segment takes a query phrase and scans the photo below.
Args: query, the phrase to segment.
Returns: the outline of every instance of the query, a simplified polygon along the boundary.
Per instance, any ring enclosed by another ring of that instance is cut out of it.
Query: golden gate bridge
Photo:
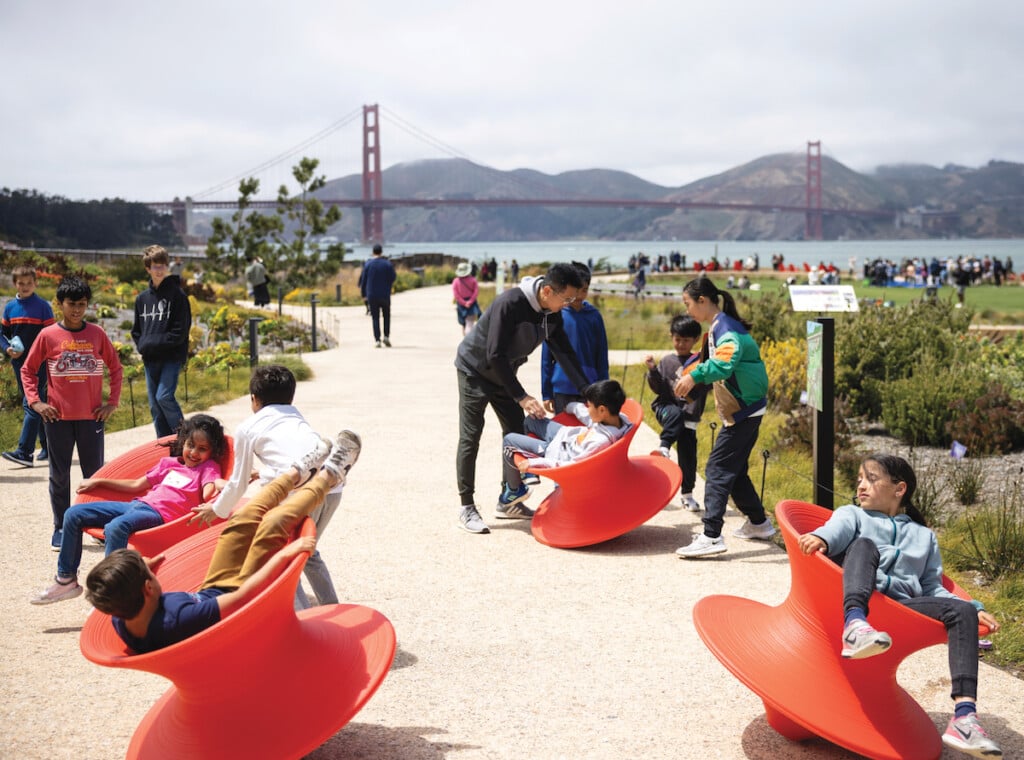
[[[707,201],[691,199],[658,199],[581,197],[483,198],[418,198],[384,197],[380,157],[380,125],[378,104],[362,106],[362,192],[359,198],[319,198],[323,205],[361,209],[363,219],[362,236],[364,242],[384,242],[383,212],[387,210],[414,207],[424,208],[453,207],[558,207],[684,210],[688,209],[801,214],[805,217],[805,240],[823,240],[823,218],[829,215],[864,218],[882,221],[896,219],[898,211],[878,209],[826,208],[822,201],[821,141],[807,141],[806,180],[806,202],[802,205],[785,205],[762,203]],[[353,120],[355,115],[351,114],[287,152],[275,157],[246,173],[184,200],[146,202],[147,206],[155,210],[171,213],[178,233],[187,234],[191,212],[196,209],[223,209],[237,207],[237,201],[203,199],[267,168],[280,163],[304,150]],[[249,209],[277,208],[277,201],[256,200],[249,202]],[[453,149],[426,135],[412,125],[405,124],[403,128],[413,131],[454,153]]]

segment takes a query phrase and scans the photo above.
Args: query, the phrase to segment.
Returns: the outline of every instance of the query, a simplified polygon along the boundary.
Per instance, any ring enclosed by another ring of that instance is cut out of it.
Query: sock
[[[848,626],[855,620],[867,622],[865,610],[856,607],[850,609],[845,613],[844,624],[844,628]]]
[[[962,701],[955,704],[954,719],[958,719],[970,714],[976,712],[976,703],[972,701]]]

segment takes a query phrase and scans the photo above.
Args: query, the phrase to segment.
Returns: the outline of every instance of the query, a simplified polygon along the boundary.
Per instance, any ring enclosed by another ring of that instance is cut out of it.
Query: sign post
[[[828,509],[833,509],[834,485],[835,366],[835,332],[834,317],[820,317],[816,320],[807,322],[807,344],[808,356],[807,379],[807,403],[815,409],[813,420],[813,502]],[[859,310],[852,286],[790,286],[790,296],[794,311],[847,312]]]

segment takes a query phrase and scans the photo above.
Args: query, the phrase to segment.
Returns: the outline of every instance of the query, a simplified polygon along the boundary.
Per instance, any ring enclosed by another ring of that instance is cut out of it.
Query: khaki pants
[[[314,477],[303,486],[293,491],[294,481],[290,470],[263,487],[231,517],[220,537],[210,562],[206,578],[200,588],[216,588],[236,589],[290,541],[295,527],[321,503],[330,487],[323,478]]]

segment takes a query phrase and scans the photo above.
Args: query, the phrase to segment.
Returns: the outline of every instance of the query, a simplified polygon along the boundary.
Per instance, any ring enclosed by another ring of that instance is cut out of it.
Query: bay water
[[[884,241],[591,241],[397,243],[385,245],[385,254],[392,258],[404,254],[437,252],[479,263],[486,259],[509,263],[515,259],[519,265],[593,260],[595,265],[603,259],[615,269],[624,269],[630,256],[643,251],[653,262],[657,256],[677,251],[685,256],[688,270],[699,260],[708,261],[716,254],[721,265],[758,254],[761,270],[770,269],[773,254],[782,254],[786,264],[792,263],[800,270],[802,265],[833,264],[845,273],[853,259],[858,272],[865,262],[880,258],[898,263],[905,259],[923,258],[930,261],[933,256],[941,260],[963,256],[1010,258],[1017,272],[1024,264],[1024,238],[1018,239],[975,239]],[[345,258],[359,260],[370,257],[370,245],[357,245]]]

